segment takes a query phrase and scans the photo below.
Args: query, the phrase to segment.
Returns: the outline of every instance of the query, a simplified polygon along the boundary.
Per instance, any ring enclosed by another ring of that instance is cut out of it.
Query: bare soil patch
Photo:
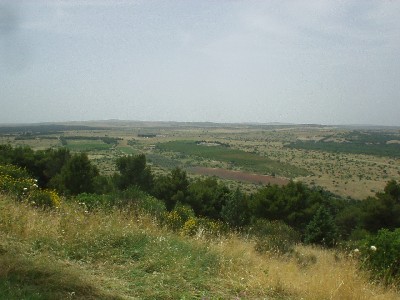
[[[218,168],[200,167],[194,167],[189,169],[189,171],[198,174],[202,175],[215,176],[225,179],[235,180],[244,182],[248,182],[256,184],[270,184],[285,185],[290,182],[288,179],[280,177],[276,177],[265,175],[255,174],[239,171],[230,170]]]

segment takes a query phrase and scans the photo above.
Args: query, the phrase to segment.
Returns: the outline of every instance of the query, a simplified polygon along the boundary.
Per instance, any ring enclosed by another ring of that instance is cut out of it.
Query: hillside
[[[0,299],[263,299],[399,299],[399,295],[388,288],[384,289],[368,282],[367,275],[358,270],[356,262],[344,253],[297,245],[291,255],[261,254],[254,249],[254,241],[233,234],[212,236],[198,232],[190,238],[178,232],[173,232],[157,224],[154,218],[138,211],[127,210],[95,211],[89,212],[78,204],[64,202],[58,209],[42,210],[23,203],[17,203],[10,196],[0,195],[0,259],[1,263],[0,280]]]

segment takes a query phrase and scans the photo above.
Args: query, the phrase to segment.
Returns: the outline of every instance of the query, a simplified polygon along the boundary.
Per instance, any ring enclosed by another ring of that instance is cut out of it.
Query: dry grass
[[[295,254],[287,257],[261,256],[254,251],[253,245],[235,237],[232,237],[213,246],[223,256],[226,262],[221,275],[230,279],[233,284],[240,284],[246,295],[252,298],[252,291],[261,291],[267,286],[273,296],[294,299],[400,299],[400,295],[393,289],[386,289],[368,282],[367,275],[358,270],[357,262],[341,254],[328,250],[303,246],[296,246]]]
[[[15,203],[8,198],[0,195],[0,227],[1,241],[0,262],[3,266],[0,276],[0,291],[5,282],[12,290],[6,299],[20,299],[22,294],[33,291],[41,297],[25,299],[63,298],[67,299],[73,293],[75,298],[100,299],[204,299],[400,299],[400,295],[393,290],[369,283],[365,274],[358,271],[356,262],[342,254],[316,248],[297,246],[294,254],[286,256],[261,255],[255,251],[253,242],[235,235],[210,239],[203,236],[183,237],[159,227],[152,217],[121,211],[85,213],[80,207],[68,204],[55,211],[41,211],[19,203]],[[13,280],[15,273],[20,280]],[[23,282],[32,283],[24,287]],[[14,266],[7,269],[3,265]]]

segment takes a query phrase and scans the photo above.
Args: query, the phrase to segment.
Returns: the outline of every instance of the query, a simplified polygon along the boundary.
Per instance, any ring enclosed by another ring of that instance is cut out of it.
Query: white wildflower
[[[370,247],[371,251],[376,251],[377,249],[377,247],[373,245]]]

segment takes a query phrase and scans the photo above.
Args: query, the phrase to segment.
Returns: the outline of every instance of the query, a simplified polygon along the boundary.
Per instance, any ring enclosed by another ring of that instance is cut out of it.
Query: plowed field
[[[258,184],[258,183],[265,184],[272,184],[283,185],[287,184],[290,180],[283,178],[270,176],[266,175],[254,174],[240,171],[236,171],[218,168],[196,167],[189,169],[189,171],[198,174],[202,175],[215,176],[225,179],[235,180],[244,182],[248,182]]]

